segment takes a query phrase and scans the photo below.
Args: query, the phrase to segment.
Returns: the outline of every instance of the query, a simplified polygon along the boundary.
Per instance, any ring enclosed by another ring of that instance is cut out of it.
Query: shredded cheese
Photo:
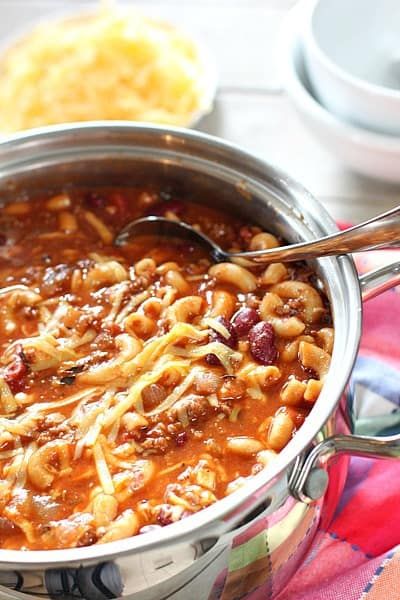
[[[24,460],[24,452],[15,455],[11,463],[3,468],[3,472],[6,476],[6,480],[12,485],[14,485],[19,472]]]
[[[77,335],[73,335],[66,339],[60,339],[59,341],[63,348],[68,348],[74,350],[84,345],[92,342],[97,336],[97,332],[93,329],[89,329],[81,336]]]
[[[14,485],[13,493],[16,493],[18,489],[24,488],[26,481],[28,464],[31,457],[36,450],[37,446],[36,442],[31,442],[25,451],[22,460],[19,464],[16,470],[16,477]]]
[[[42,332],[44,334],[48,334],[57,335],[60,329],[60,321],[65,317],[67,313],[70,308],[70,304],[66,302],[60,302],[50,319],[46,324],[46,325]]]
[[[107,441],[112,444],[115,444],[118,434],[120,426],[120,419],[117,419],[113,424],[109,433],[107,437]]]
[[[64,406],[75,403],[88,398],[94,397],[102,391],[100,387],[89,387],[91,388],[86,388],[68,397],[63,399],[50,402],[38,402],[32,405],[27,407],[27,412],[38,413],[46,412],[53,409],[58,409]],[[4,420],[0,419],[0,424],[2,424]]]
[[[75,447],[74,461],[80,458],[85,447],[91,447],[96,443],[97,439],[101,432],[105,411],[110,405],[114,398],[115,393],[115,389],[111,389],[107,391],[98,399],[90,405],[87,405],[85,397],[74,411],[68,422],[76,428],[76,436],[82,436],[78,440]]]
[[[8,286],[1,288],[0,289],[0,297],[11,293],[18,292],[23,292],[27,291],[29,292],[31,291],[29,287],[25,285],[21,284],[18,284],[14,285]]]
[[[23,452],[22,448],[15,448],[17,449],[0,452],[0,460],[3,460],[14,457],[15,456],[21,454],[23,454]]]
[[[30,364],[31,371],[41,371],[49,368],[56,367],[66,360],[72,360],[76,358],[75,352],[64,345],[60,345],[60,340],[58,340],[50,334],[40,333],[37,336],[18,340],[12,343],[7,349],[4,355],[6,359],[11,358],[15,349],[16,345],[21,344],[24,349],[33,349],[38,355]]]
[[[115,421],[121,417],[134,406],[139,414],[145,414],[141,393],[149,385],[158,381],[164,372],[173,369],[179,368],[182,372],[186,374],[190,367],[190,361],[172,361],[155,367],[150,371],[145,373],[136,380],[132,385],[126,397],[118,402],[115,406],[110,409],[107,413],[104,420],[104,428],[110,427]]]
[[[247,390],[248,395],[255,400],[262,400],[264,397],[259,387],[260,386],[256,387],[248,387]]]
[[[113,239],[113,235],[111,231],[107,227],[93,212],[89,211],[84,211],[84,216],[87,221],[96,232],[104,243],[105,244],[110,245]]]
[[[195,44],[191,40],[169,25],[149,19],[134,10],[116,11],[109,10],[89,15],[84,15],[41,25],[8,49],[0,63],[0,131],[10,131],[63,122],[110,119],[135,120],[187,126],[197,112],[210,108],[204,63]]]
[[[113,482],[107,463],[102,447],[100,442],[96,442],[93,448],[93,454],[95,462],[97,474],[101,485],[105,494],[114,494],[115,490]]]
[[[223,365],[228,374],[233,374],[233,367],[234,363],[239,363],[242,359],[242,353],[233,350],[224,344],[219,342],[212,342],[205,345],[199,346],[188,345],[184,348],[174,348],[173,352],[179,356],[197,359],[201,358],[209,354],[215,354]]]
[[[142,351],[133,359],[121,368],[122,372],[125,376],[133,376],[139,369],[143,370],[148,369],[161,354],[167,350],[168,346],[175,344],[183,338],[187,338],[199,341],[203,340],[208,335],[208,331],[201,331],[190,324],[181,322],[174,325],[168,333],[161,336],[146,343]]]
[[[229,339],[230,335],[230,334],[228,330],[221,322],[216,319],[209,317],[207,317],[203,319],[204,326],[205,325],[209,327],[222,335],[225,339]]]
[[[138,306],[145,300],[150,296],[149,292],[144,291],[132,297],[126,305],[120,311],[116,316],[115,321],[118,324],[122,323],[129,314],[134,311],[137,306]]]
[[[1,412],[6,414],[10,414],[15,413],[18,407],[18,404],[10,388],[4,379],[4,378],[0,377],[0,402]]]
[[[38,415],[25,415],[18,419],[8,419],[0,416],[0,431],[2,436],[4,431],[13,436],[24,436],[28,435],[35,429],[36,421],[39,417]]]
[[[128,282],[121,282],[115,286],[110,295],[112,303],[111,309],[104,322],[112,322],[115,320],[118,313],[120,309],[123,298],[128,288]]]
[[[192,383],[197,371],[196,369],[193,369],[178,386],[174,389],[172,393],[168,395],[162,403],[157,407],[151,411],[141,413],[147,416],[152,416],[158,414],[167,410],[179,399]]]

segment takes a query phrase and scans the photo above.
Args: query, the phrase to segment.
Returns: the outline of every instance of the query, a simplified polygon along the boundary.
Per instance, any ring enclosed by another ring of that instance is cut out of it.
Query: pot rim
[[[224,533],[232,529],[258,504],[262,502],[262,492],[266,485],[287,471],[301,453],[308,447],[334,411],[348,380],[357,354],[361,330],[361,293],[354,262],[350,256],[319,258],[320,267],[334,276],[329,287],[330,292],[339,294],[330,298],[336,327],[340,325],[341,336],[336,334],[331,366],[319,398],[300,430],[272,464],[249,480],[242,488],[193,515],[167,527],[113,542],[79,548],[48,550],[10,550],[0,549],[0,569],[19,567],[27,569],[50,568],[62,565],[85,564],[93,563],[140,551],[147,551],[155,547],[218,538]],[[89,135],[95,145],[99,135],[104,134],[103,147],[112,146],[109,138],[113,135],[146,135],[156,140],[161,138],[167,145],[171,139],[179,142],[179,152],[185,154],[190,145],[206,148],[211,157],[210,162],[222,167],[221,156],[227,155],[225,160],[235,159],[245,166],[242,172],[237,172],[238,179],[264,177],[272,177],[279,188],[281,195],[288,194],[303,206],[303,215],[297,216],[298,221],[306,223],[310,239],[319,233],[328,234],[337,231],[336,225],[323,206],[300,184],[272,165],[254,156],[235,145],[204,133],[184,129],[118,121],[95,121],[46,127],[15,134],[0,142],[0,179],[7,165],[3,155],[11,152],[10,168],[16,166],[15,153],[20,152],[19,162],[26,164],[26,150],[30,151],[37,161],[40,157],[40,143],[49,143],[70,134],[76,143],[77,138]],[[264,187],[268,187],[268,182],[264,181]],[[287,494],[286,479],[284,487]]]

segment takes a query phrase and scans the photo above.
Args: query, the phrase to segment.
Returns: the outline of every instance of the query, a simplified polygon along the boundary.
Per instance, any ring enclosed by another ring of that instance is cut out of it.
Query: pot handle
[[[393,287],[400,285],[400,261],[394,262],[360,276],[359,279],[362,297],[364,301],[371,299]]]
[[[309,503],[319,498],[325,493],[328,483],[328,474],[324,467],[333,457],[344,454],[355,456],[386,459],[400,457],[400,434],[379,437],[351,435],[337,435],[326,439],[313,448],[305,459],[298,459],[292,471],[289,481],[289,485],[292,495],[303,502]]]
[[[288,483],[292,495],[303,502],[309,503],[319,498],[325,493],[328,483],[328,475],[324,466],[335,456],[342,454],[374,458],[400,458],[400,434],[395,435],[378,437],[353,435],[338,435],[330,437],[316,445],[307,456],[298,458],[291,472]],[[366,301],[400,284],[400,260],[367,273],[359,277],[362,299]]]

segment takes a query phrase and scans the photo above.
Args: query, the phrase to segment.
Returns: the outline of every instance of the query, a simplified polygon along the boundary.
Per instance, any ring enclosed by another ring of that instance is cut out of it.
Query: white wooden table
[[[207,45],[214,54],[220,77],[215,109],[199,126],[203,131],[226,138],[280,167],[299,180],[324,203],[335,218],[357,222],[399,204],[400,187],[361,177],[349,171],[341,161],[324,150],[304,127],[281,87],[279,61],[276,50],[276,44],[283,20],[295,0],[133,0],[129,3],[138,6],[150,14],[164,17],[192,32]],[[76,0],[0,0],[0,40],[27,26],[31,20],[54,13],[92,5],[96,2],[83,2]]]

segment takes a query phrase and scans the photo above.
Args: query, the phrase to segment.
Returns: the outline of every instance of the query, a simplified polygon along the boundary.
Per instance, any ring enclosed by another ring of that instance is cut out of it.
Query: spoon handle
[[[261,264],[276,261],[292,261],[310,259],[324,256],[345,254],[353,252],[370,250],[385,246],[400,244],[400,206],[374,218],[341,232],[329,235],[316,241],[305,242],[266,250],[231,254],[231,258],[238,258],[249,259],[253,262]]]

